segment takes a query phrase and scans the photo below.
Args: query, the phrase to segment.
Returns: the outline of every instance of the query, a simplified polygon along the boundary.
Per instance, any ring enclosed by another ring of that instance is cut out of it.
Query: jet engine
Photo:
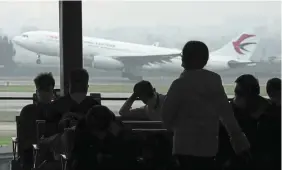
[[[248,66],[252,66],[256,65],[256,63],[249,61],[251,62],[240,62],[242,63],[235,61],[232,60],[228,62],[228,66],[231,68],[242,68]]]
[[[110,70],[122,70],[124,68],[124,64],[121,62],[112,58],[108,57],[98,56],[94,56],[92,62],[92,67],[97,69]]]

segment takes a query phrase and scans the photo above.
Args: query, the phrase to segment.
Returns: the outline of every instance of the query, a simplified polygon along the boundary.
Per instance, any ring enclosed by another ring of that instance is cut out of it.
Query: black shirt
[[[259,118],[258,127],[258,134],[259,150],[263,152],[264,153],[273,153],[271,154],[277,153],[279,156],[281,152],[281,105],[276,105],[273,103],[271,103],[263,115]]]
[[[70,95],[66,95],[53,102],[50,107],[51,107],[49,114],[48,112],[47,118],[51,121],[59,123],[62,118],[63,118],[64,114],[72,112],[75,113],[79,114],[82,116],[86,115],[89,109],[96,105],[100,105],[99,104],[94,98],[90,96],[86,96],[86,98],[80,103],[78,103],[72,99]]]
[[[89,109],[96,105],[100,105],[99,104],[94,98],[90,96],[86,96],[86,98],[80,103],[78,103],[72,99],[70,95],[66,95],[56,100],[52,103],[53,113],[50,114],[50,118],[53,119],[60,119],[63,115],[64,114],[69,112],[80,113],[85,115]]]
[[[259,117],[263,114],[268,107],[269,106],[269,102],[264,98],[260,96],[257,96],[249,101],[246,108],[243,109],[241,108],[236,107],[232,100],[231,104],[234,112],[235,117],[243,131],[246,135],[251,144],[251,148],[254,148],[257,142],[257,125]]]
[[[20,113],[20,128],[16,130],[18,130],[18,140],[20,144],[20,146],[18,151],[22,161],[24,165],[32,165],[33,156],[32,144],[38,143],[37,142],[37,133],[36,120],[46,120],[46,116],[45,116],[48,110],[50,105],[48,104],[44,104],[38,103],[36,104],[30,104],[23,107]],[[50,131],[55,130],[51,128],[53,127],[47,127],[46,129]]]
[[[107,133],[105,137],[103,139],[99,138],[91,133],[91,132],[87,127],[84,119],[82,119],[77,124],[75,132],[74,147],[71,158],[72,169],[75,170],[82,170],[80,169],[87,170],[105,168],[110,165],[108,160],[106,159],[111,160],[111,157],[107,158],[102,158],[102,160],[100,160],[98,155],[105,155],[113,156],[113,153],[117,147],[118,147],[116,142],[115,141],[115,137],[109,133]],[[102,163],[105,162],[105,159],[107,163]]]

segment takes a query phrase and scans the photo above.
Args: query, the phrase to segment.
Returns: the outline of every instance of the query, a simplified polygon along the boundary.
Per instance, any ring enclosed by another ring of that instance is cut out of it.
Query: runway
[[[281,77],[281,64],[273,64],[259,63],[255,66],[241,68],[237,68],[221,71],[217,73],[222,77],[223,84],[234,84],[235,79],[239,76],[243,74],[251,74],[259,79],[260,84],[266,84],[267,80],[273,77]],[[107,84],[118,85],[132,85],[136,83],[136,81],[132,81],[121,77],[121,72],[107,72],[99,70],[93,69],[88,70],[90,78],[89,83],[92,84],[103,85]],[[33,76],[19,76],[25,70],[17,70],[20,72],[15,72],[15,75],[11,76],[0,76],[0,85],[6,85],[8,81],[10,85],[34,85],[33,80],[36,74],[42,72],[53,72],[56,83],[56,85],[60,85],[60,80],[58,69],[54,69],[48,68],[50,70],[44,70],[42,67],[37,69],[33,69],[33,72],[27,75],[35,75]],[[163,85],[171,85],[172,81],[179,77],[180,73],[174,73],[158,72],[153,71],[149,72],[142,72],[143,79],[151,82],[154,86]]]
[[[135,81],[134,81],[119,77],[94,77],[90,78],[89,83],[91,85],[133,85],[137,82]],[[20,77],[18,78],[0,77],[0,85],[5,85],[9,84],[10,85],[34,85],[33,78],[31,77]],[[144,77],[144,80],[150,81],[154,86],[161,86],[165,85],[169,86],[173,81],[174,80],[178,78],[177,76],[173,76],[169,77]],[[222,77],[223,84],[234,84],[234,82],[236,78],[236,76],[228,77]],[[259,83],[265,85],[267,81],[271,77],[266,77],[264,76],[259,78]],[[55,77],[56,86],[60,86],[60,81],[59,77]]]
[[[234,84],[235,78],[242,74],[253,74],[258,78],[261,85],[265,85],[268,79],[275,77],[281,77],[281,70],[280,66],[274,65],[261,64],[257,66],[239,69],[233,69],[222,72],[220,74],[222,78],[223,84]],[[132,85],[132,88],[136,81],[131,81],[125,78],[121,78],[119,73],[96,72],[93,71],[89,73],[90,77],[89,84],[94,85]],[[7,121],[14,121],[14,116],[18,115],[23,106],[31,103],[33,101],[0,101],[0,122]],[[158,76],[148,73],[142,78],[145,80],[149,80],[156,88],[159,86],[169,86],[172,82],[174,80],[179,77],[179,74],[163,76]],[[34,77],[30,76],[17,76],[9,77],[0,77],[0,85],[7,85],[7,81],[11,85],[34,85],[33,81]],[[117,113],[124,101],[102,101],[102,105],[103,104],[107,106],[116,113]],[[0,92],[0,96],[7,97],[30,97],[33,95],[30,93]],[[127,97],[131,94],[125,93],[120,93],[103,93],[101,97]],[[60,82],[59,76],[54,76],[56,82],[56,86],[59,86]],[[142,102],[135,102],[134,107],[142,106]]]
[[[0,122],[7,121],[14,121],[14,117],[19,114],[23,106],[31,103],[32,101],[14,101],[8,100],[10,101],[0,101]],[[116,76],[111,76],[109,77],[90,77],[90,84],[95,85],[132,85],[132,88],[136,81],[132,81]],[[0,85],[6,85],[8,81],[10,85],[33,85],[33,77],[21,76],[23,77],[0,77]],[[168,87],[178,76],[163,77],[159,76],[160,77],[144,77],[144,79],[150,81],[155,87],[167,85]],[[116,113],[117,113],[124,101],[102,101],[102,104],[107,106]],[[17,92],[0,92],[0,96],[7,97],[31,97],[33,93]],[[125,93],[120,93],[103,93],[101,97],[127,97],[131,94]],[[227,76],[228,75],[226,72],[226,76],[221,76],[224,84],[234,84],[235,76]],[[267,81],[270,77],[268,76],[258,76],[261,85],[265,85]],[[134,107],[138,107],[142,105],[142,103],[138,101],[134,103]],[[60,81],[58,76],[55,76],[56,86],[58,86]]]
[[[0,101],[0,137],[3,136],[8,136],[15,135],[16,131],[15,116],[19,115],[21,110],[24,106],[32,103],[32,101],[20,100],[4,100]],[[125,101],[102,101],[102,104],[107,106],[117,115],[120,108]],[[0,92],[0,96],[7,97],[31,97],[33,93],[27,92]],[[128,97],[132,94],[128,93],[102,93],[101,96],[104,97]],[[144,105],[141,101],[137,101],[133,103],[133,108],[140,107]]]
[[[26,100],[1,100],[0,105],[0,122],[11,122],[15,121],[15,116],[19,115],[21,110],[24,106],[32,103],[32,101]],[[117,115],[120,108],[123,104],[126,101],[102,101],[102,104],[108,107]],[[0,92],[0,96],[7,97],[31,97],[33,93],[27,92]],[[128,97],[132,94],[128,93],[102,93],[101,96],[104,97]],[[143,106],[144,104],[140,101],[135,101],[132,107],[134,108]]]
[[[31,102],[33,101],[19,100],[2,100],[0,103],[0,122],[8,122],[13,121],[15,120],[15,116],[19,114],[21,110],[25,105],[33,103]],[[107,106],[113,111],[117,114],[124,101],[102,101],[102,104]],[[0,96],[7,97],[31,97],[32,95],[32,93],[24,92],[18,93],[20,92],[0,92]],[[130,95],[130,93],[104,93],[103,92],[102,97],[129,97]],[[139,107],[143,105],[141,102],[142,101],[136,101],[133,106],[135,109],[135,107]]]
[[[248,67],[238,68],[234,68],[222,71],[216,72],[221,75],[224,84],[233,84],[235,79],[239,76],[243,74],[253,74],[259,79],[261,84],[265,84],[268,79],[274,77],[281,77],[281,64],[256,63],[258,65]],[[22,84],[29,85],[33,84],[33,79],[38,73],[43,72],[52,72],[56,79],[56,84],[58,85],[60,81],[59,80],[60,71],[59,68],[49,68],[35,68],[29,69],[25,68],[21,69],[19,68],[15,70],[7,72],[2,70],[1,75],[10,75],[5,77],[1,76],[0,79],[0,85],[5,84],[7,80],[10,81],[16,85]],[[96,69],[87,69],[90,77],[90,84],[133,84],[137,81],[131,81],[125,78],[121,78],[121,71],[109,71],[109,72]],[[175,73],[160,71],[143,71],[141,74],[144,80],[148,80],[152,82],[155,86],[162,84],[169,84],[175,79],[179,77],[181,70],[179,73]]]
[[[15,135],[15,116],[19,115],[22,108],[26,105],[32,103],[32,101],[16,100],[2,100],[0,103],[0,136],[6,136]],[[125,85],[133,85],[136,83],[133,81],[128,81],[127,79],[123,79],[119,77],[96,77],[90,79],[90,84],[102,85],[105,84],[110,85],[108,84]],[[10,85],[33,85],[33,77],[20,77],[16,78],[6,77],[0,77],[0,85],[6,85],[8,80]],[[145,77],[145,79],[150,81],[154,86],[163,85],[169,85],[173,80],[178,77]],[[120,108],[125,101],[102,101],[102,104],[107,106],[117,115]],[[0,97],[31,97],[33,93],[29,92],[0,92]],[[101,93],[102,97],[128,97],[132,94],[128,93]],[[235,77],[231,76],[229,77],[222,77],[224,84],[234,84]],[[264,76],[259,79],[261,85],[265,85],[267,80],[271,77],[264,77]],[[140,107],[144,105],[141,101],[137,101],[133,103],[133,108]],[[59,81],[59,77],[55,77],[57,83]]]

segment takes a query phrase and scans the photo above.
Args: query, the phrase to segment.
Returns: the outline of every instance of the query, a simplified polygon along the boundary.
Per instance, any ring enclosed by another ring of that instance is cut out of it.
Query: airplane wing
[[[239,62],[237,61],[232,60],[228,62],[228,65],[232,68],[236,68],[248,66],[252,66],[256,65],[256,63],[251,61],[241,61]]]
[[[182,55],[179,53],[175,53],[173,54],[155,55],[142,55],[138,54],[136,55],[132,54],[128,55],[120,55],[108,56],[121,62],[127,65],[127,64],[136,65],[143,65],[151,63],[162,63],[166,61],[171,61],[169,60],[173,58]]]

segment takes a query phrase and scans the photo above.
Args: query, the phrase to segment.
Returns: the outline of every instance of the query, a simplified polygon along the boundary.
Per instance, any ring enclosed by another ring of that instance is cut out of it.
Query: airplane
[[[86,66],[109,71],[112,70],[122,72],[122,77],[125,77],[131,80],[142,80],[142,76],[140,74],[142,69],[149,70],[163,70],[172,72],[176,71],[179,72],[182,70],[181,65],[181,50],[177,49],[160,47],[158,42],[151,45],[146,45],[130,43],[118,41],[108,40],[100,38],[89,37],[83,36],[83,51],[84,65]],[[212,70],[223,70],[227,69],[247,66],[254,63],[250,59],[256,48],[259,41],[259,37],[255,35],[253,31],[248,32],[244,32],[224,46],[220,49],[210,53],[210,57],[208,62],[206,68]],[[37,54],[37,60],[34,62],[39,65],[42,64],[41,55],[52,56],[59,56],[59,35],[57,32],[43,31],[31,31],[23,33],[19,36],[15,36],[12,40],[14,43],[21,47]]]
[[[257,47],[260,40],[261,39],[257,36],[251,31],[247,32],[245,32],[236,37],[229,42],[221,48],[215,51],[210,52],[208,64],[205,67],[205,69],[211,70],[219,72],[219,71],[223,71],[229,69],[246,67],[247,66],[255,66],[257,62],[251,61],[251,57],[252,57]],[[182,60],[181,62],[181,57],[175,57],[169,62],[165,61],[154,67],[158,67],[163,70],[163,71],[168,70],[171,72],[178,72],[182,69],[180,67]]]

